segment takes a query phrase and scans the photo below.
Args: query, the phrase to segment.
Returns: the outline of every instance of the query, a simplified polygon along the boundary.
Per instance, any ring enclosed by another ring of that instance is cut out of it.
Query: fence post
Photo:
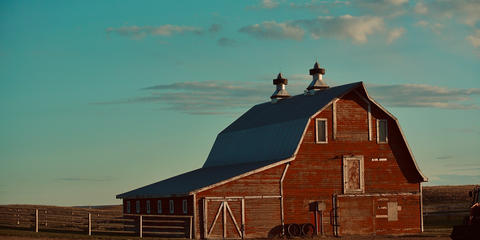
[[[88,235],[91,236],[91,214],[89,211],[88,216]]]
[[[141,214],[139,217],[139,237],[142,238],[143,238],[143,217]]]
[[[38,232],[39,226],[39,218],[38,220],[39,214],[38,209],[35,209],[35,232]]]
[[[189,221],[189,239],[192,239],[192,229],[193,227],[192,224],[193,226],[192,222],[193,218],[194,217],[190,216]]]

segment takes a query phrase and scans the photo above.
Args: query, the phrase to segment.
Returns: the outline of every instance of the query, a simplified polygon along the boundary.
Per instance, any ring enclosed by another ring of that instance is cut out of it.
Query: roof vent
[[[315,62],[315,63],[313,68],[309,70],[310,75],[312,75],[312,81],[307,88],[307,93],[312,94],[316,91],[325,89],[330,87],[323,81],[322,77],[325,73],[325,69],[319,67],[318,62]]]
[[[288,84],[288,81],[285,77],[284,79],[281,73],[279,73],[276,79],[273,79],[273,84],[276,85],[276,89],[272,96],[270,97],[272,101],[272,103],[275,103],[282,99],[290,97],[284,86]]]

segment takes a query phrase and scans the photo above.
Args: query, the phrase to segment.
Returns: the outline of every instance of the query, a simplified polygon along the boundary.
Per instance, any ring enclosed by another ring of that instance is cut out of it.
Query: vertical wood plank
[[[242,239],[246,238],[245,237],[245,225],[246,227],[245,220],[245,200],[246,199],[242,198],[241,203],[241,220],[242,224],[241,222]]]
[[[193,229],[192,225],[194,225],[192,223],[193,217],[190,217],[189,220],[189,239],[192,239],[192,227]]]
[[[368,140],[371,141],[372,141],[372,136],[371,119],[371,105],[369,101],[368,104],[368,111],[367,115],[368,119],[367,122],[368,120]]]
[[[333,121],[332,128],[332,139],[335,140],[336,140],[337,125],[336,114],[336,103],[338,99],[337,99],[333,101],[332,106],[332,123]]]
[[[143,238],[143,217],[141,214],[139,217],[139,237],[142,238]]]
[[[205,198],[203,198],[203,226],[204,238],[207,239],[208,237],[207,218],[208,212],[207,199]]]
[[[197,221],[200,221],[198,220],[197,219],[198,215],[197,204],[196,194],[193,194],[193,212],[192,227],[191,231],[193,232],[193,238],[196,239],[196,230]]]
[[[323,237],[324,233],[323,218],[323,211],[320,211],[320,220],[321,234]]]
[[[91,213],[88,213],[88,235],[91,236]]]
[[[226,226],[227,222],[226,224],[227,217],[226,212],[226,206],[227,202],[225,200],[223,203],[223,236],[224,240],[227,236],[225,235],[227,234],[226,231],[227,231]]]
[[[38,209],[35,209],[35,232],[38,232],[39,226],[39,218],[38,220],[39,214]]]
[[[420,181],[419,185],[420,199],[420,212],[421,228],[421,232],[424,232],[424,227],[423,210],[423,195],[422,184]]]

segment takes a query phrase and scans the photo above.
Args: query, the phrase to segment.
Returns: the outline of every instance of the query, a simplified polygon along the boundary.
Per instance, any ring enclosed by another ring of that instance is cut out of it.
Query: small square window
[[[316,119],[316,143],[327,143],[327,119]]]
[[[128,199],[128,201],[126,201],[126,211],[127,213],[131,213],[131,203]]]
[[[183,213],[187,214],[186,213],[188,212],[187,205],[187,200],[183,200],[182,205]]]
[[[385,119],[378,119],[377,122],[377,142],[380,143],[387,143],[388,141],[388,133],[387,120]]]
[[[160,214],[162,213],[162,202],[163,201],[159,200],[157,202],[157,213]]]
[[[149,215],[150,211],[150,200],[147,200],[146,203],[146,211]]]
[[[137,214],[140,213],[140,202],[138,199],[136,202],[136,212]]]
[[[174,201],[173,200],[169,200],[169,209],[171,214],[175,213],[174,212]]]

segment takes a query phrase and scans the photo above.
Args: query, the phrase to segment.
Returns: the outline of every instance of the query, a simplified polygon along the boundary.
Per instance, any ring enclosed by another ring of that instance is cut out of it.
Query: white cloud
[[[408,7],[408,0],[363,0],[361,1],[356,1],[352,2],[352,5],[357,8],[354,10],[360,10],[361,12],[365,12],[371,15],[393,18],[403,15],[407,13]]]
[[[296,80],[305,81],[305,84],[310,83],[306,81],[312,80],[312,76],[311,76],[307,74],[292,74],[289,76],[289,80]]]
[[[403,35],[406,31],[404,28],[396,28],[389,32],[387,38],[387,44],[391,44],[392,43]]]
[[[471,26],[475,26],[476,22],[480,20],[480,1],[476,0],[436,0],[423,3],[424,2],[419,2],[415,7],[415,11],[421,14],[425,14],[429,13],[430,16],[435,18],[458,19],[462,23]]]
[[[288,23],[278,23],[274,21],[266,21],[262,23],[246,26],[241,28],[239,31],[260,39],[285,39],[302,40],[304,34],[304,30],[297,26],[291,25]]]
[[[345,15],[338,17],[333,17],[329,16],[325,17],[319,17],[315,19],[305,20],[298,20],[293,23],[303,26],[310,31],[313,38],[331,37],[341,39],[349,38],[355,43],[363,44],[368,41],[368,36],[384,29],[384,23],[383,18],[370,16],[358,16]]]
[[[424,20],[421,20],[417,22],[416,21],[415,26],[422,27],[428,29],[429,29],[433,32],[437,34],[441,34],[445,26],[444,25],[440,23],[436,23],[432,24]]]
[[[350,5],[352,3],[349,1],[338,1],[340,0],[332,1],[317,1],[313,0],[309,2],[295,3],[293,2],[289,3],[289,7],[295,9],[300,9],[319,10],[326,13],[330,12],[329,11],[329,8],[336,7],[341,7]]]
[[[260,7],[270,9],[278,7],[278,2],[275,0],[261,0],[260,5]]]
[[[415,26],[427,27],[429,24],[427,21],[421,20],[417,22],[416,21]]]
[[[189,114],[225,114],[229,115],[238,113],[256,104],[269,101],[269,98],[274,91],[271,79],[266,81],[212,81],[180,82],[153,86],[144,88],[142,92],[143,96],[124,100],[101,102],[94,103],[97,104],[154,103],[158,103],[164,109],[182,112]],[[374,99],[383,105],[391,107],[416,107],[458,109],[480,109],[478,105],[471,103],[471,96],[480,96],[480,88],[462,89],[454,89],[421,84],[402,84],[400,85],[368,85],[368,89]],[[290,81],[286,88],[291,95],[302,94],[310,79],[305,74],[293,74],[287,77]]]
[[[386,0],[386,2],[388,2],[392,4],[397,6],[402,5],[408,3],[408,0]]]
[[[154,26],[124,26],[116,28],[110,27],[106,29],[107,34],[114,33],[123,36],[127,36],[131,37],[135,39],[142,39],[148,35],[171,36],[171,35],[185,33],[190,32],[200,34],[204,31],[200,28],[189,26],[181,26],[166,24],[168,25]]]
[[[382,104],[389,106],[404,107],[425,107],[451,109],[472,109],[479,110],[480,106],[472,101],[471,97],[475,95],[480,97],[480,88],[457,89],[421,84],[399,84],[397,85],[369,85],[368,89],[372,96]]]
[[[197,115],[231,115],[245,110],[255,104],[268,101],[270,96],[275,91],[271,81],[253,82],[206,81],[200,82],[180,82],[169,84],[165,84],[148,87],[143,89],[144,96],[123,100],[104,102],[98,102],[94,104],[158,103],[164,109]]]
[[[473,34],[466,37],[466,41],[467,40],[476,48],[480,46],[480,29],[476,29],[474,33]]]
[[[422,2],[418,2],[415,6],[414,11],[419,14],[426,14],[428,11],[428,9],[426,5]]]

